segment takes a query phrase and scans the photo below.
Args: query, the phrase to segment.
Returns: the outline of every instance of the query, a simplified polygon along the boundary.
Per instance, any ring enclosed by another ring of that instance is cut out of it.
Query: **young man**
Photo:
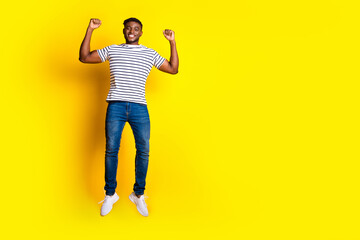
[[[132,202],[136,204],[138,211],[144,216],[148,216],[148,210],[144,199],[145,181],[148,167],[150,128],[150,123],[146,100],[145,99],[145,86],[146,80],[150,71],[153,66],[164,72],[175,74],[178,72],[178,67],[179,63],[174,34],[173,30],[164,30],[163,33],[166,39],[170,42],[171,51],[170,62],[161,56],[154,50],[138,44],[139,39],[142,35],[142,24],[137,18],[129,18],[124,21],[124,26],[123,33],[127,44],[111,45],[102,49],[90,51],[90,41],[93,30],[101,26],[101,21],[98,19],[91,19],[84,39],[80,48],[80,55],[79,60],[84,63],[100,63],[108,60],[110,64],[110,89],[106,100],[108,103],[105,128],[106,136],[105,171],[105,187],[106,195],[101,208],[101,215],[104,216],[110,212],[114,203],[120,198],[115,192],[117,185],[116,177],[118,161],[118,154],[121,136],[125,123],[128,121],[133,131],[136,145],[135,170],[135,183],[133,188],[133,192],[129,197]]]

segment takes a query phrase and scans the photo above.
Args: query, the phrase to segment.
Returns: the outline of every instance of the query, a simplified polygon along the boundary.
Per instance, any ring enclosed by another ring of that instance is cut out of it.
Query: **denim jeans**
[[[113,195],[117,186],[116,176],[118,163],[118,153],[120,145],[120,141],[123,129],[126,122],[129,122],[134,135],[136,148],[135,167],[135,183],[133,189],[136,195],[140,195],[144,194],[148,165],[149,153],[150,123],[147,105],[137,103],[118,101],[109,101],[106,116],[106,124],[105,128],[106,136],[105,169],[105,187],[106,195]]]

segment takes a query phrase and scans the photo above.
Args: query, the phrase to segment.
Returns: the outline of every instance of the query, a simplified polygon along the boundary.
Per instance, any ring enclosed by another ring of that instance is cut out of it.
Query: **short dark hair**
[[[141,25],[141,29],[143,26],[141,22],[141,21],[136,18],[129,18],[127,19],[123,22],[124,28],[125,26],[128,22],[133,22],[131,21],[139,23]]]

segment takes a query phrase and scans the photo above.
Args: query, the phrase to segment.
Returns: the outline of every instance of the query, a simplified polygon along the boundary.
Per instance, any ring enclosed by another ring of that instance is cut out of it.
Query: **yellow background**
[[[22,239],[32,237],[70,239],[133,238],[166,239],[221,239],[225,238],[254,239],[360,239],[359,224],[359,22],[359,4],[355,1],[280,1],[234,1],[87,1],[9,1],[2,4],[1,39],[1,128],[1,178],[2,234],[8,239]],[[102,26],[93,32],[91,50],[123,42],[122,21],[129,17],[137,17],[145,24],[140,43],[156,50],[167,59],[170,55],[170,46],[162,34],[164,28],[174,29],[180,60],[179,74],[171,75],[153,69],[146,84],[147,98],[151,121],[150,158],[146,194],[150,217],[143,218],[128,199],[134,180],[134,140],[129,124],[125,127],[120,148],[117,192],[120,198],[109,215],[100,218],[100,202],[104,197],[104,173],[106,96],[109,88],[109,64],[83,64],[78,61],[78,52],[90,18],[102,19]]]

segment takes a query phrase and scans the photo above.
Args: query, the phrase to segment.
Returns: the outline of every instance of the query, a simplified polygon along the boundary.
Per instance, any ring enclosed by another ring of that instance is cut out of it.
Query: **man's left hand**
[[[163,33],[166,39],[170,41],[174,41],[175,39],[175,35],[174,31],[170,30],[171,29],[167,29],[163,31]]]

